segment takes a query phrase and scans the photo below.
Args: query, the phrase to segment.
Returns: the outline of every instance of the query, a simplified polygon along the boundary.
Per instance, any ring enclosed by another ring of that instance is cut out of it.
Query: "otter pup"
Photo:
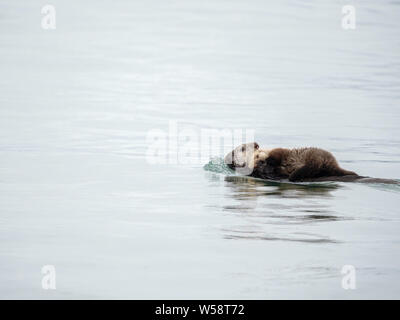
[[[354,172],[346,170],[341,168],[335,158],[330,152],[317,148],[309,148],[287,149],[283,148],[267,149],[260,149],[258,144],[254,142],[241,145],[226,155],[225,162],[229,167],[243,174],[258,178],[267,179],[287,179],[292,182],[309,181],[324,181],[328,180],[339,181],[353,181],[364,177],[359,176]]]

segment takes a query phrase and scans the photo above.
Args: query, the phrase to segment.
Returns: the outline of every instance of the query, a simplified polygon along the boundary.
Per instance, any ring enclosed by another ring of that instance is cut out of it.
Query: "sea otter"
[[[243,174],[257,178],[277,180],[286,179],[292,182],[311,181],[354,181],[359,179],[368,178],[360,176],[354,172],[346,170],[340,167],[334,156],[329,152],[322,149],[312,147],[308,148],[287,149],[283,148],[267,149],[261,149],[258,144],[254,142],[241,145],[226,155],[225,162],[229,167]]]

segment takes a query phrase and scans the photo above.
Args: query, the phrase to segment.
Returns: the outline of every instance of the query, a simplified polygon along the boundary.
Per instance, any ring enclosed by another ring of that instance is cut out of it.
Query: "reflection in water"
[[[350,219],[339,215],[331,210],[329,203],[335,197],[331,194],[342,186],[332,183],[295,184],[291,183],[281,183],[273,181],[267,181],[241,176],[224,176],[226,190],[224,203],[218,205],[224,212],[237,216],[242,222],[222,229],[224,239],[244,239],[278,241],[291,241],[309,243],[334,243],[339,242],[326,235],[307,232],[311,224],[331,222]],[[216,181],[217,177],[210,176],[211,181]]]
[[[225,180],[232,189],[236,189],[235,191],[241,194],[243,193],[249,196],[254,196],[265,195],[276,196],[286,198],[300,198],[316,196],[330,197],[330,191],[337,189],[339,186],[333,183],[312,183],[304,184],[284,183],[273,181],[267,181],[244,176],[226,176]]]
[[[240,231],[234,230],[222,230],[229,233],[223,237],[226,239],[236,239],[234,240],[243,239],[261,240],[274,241],[290,241],[308,243],[334,243],[339,242],[334,240],[320,236],[311,234],[304,234],[297,237],[287,236],[289,237],[277,237],[273,236],[261,235],[256,234],[249,236],[248,233],[245,235],[240,235]]]

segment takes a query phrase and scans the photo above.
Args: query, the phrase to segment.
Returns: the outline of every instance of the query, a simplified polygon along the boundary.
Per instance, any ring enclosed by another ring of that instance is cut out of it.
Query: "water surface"
[[[255,141],[265,147],[319,146],[333,152],[343,167],[363,175],[384,178],[400,179],[400,6],[398,1],[355,1],[357,25],[355,30],[343,30],[341,25],[343,1],[134,1],[51,1],[57,11],[57,30],[43,30],[40,25],[42,1],[1,1],[0,9],[0,298],[56,299],[62,298],[245,299],[290,298],[324,299],[400,298],[400,190],[395,186],[337,183],[302,185],[271,183],[238,176],[220,166],[204,168],[209,160],[172,164],[151,164],[146,157],[148,131],[158,129],[168,133],[170,120],[199,132],[204,128],[255,129]],[[42,290],[42,265],[55,265],[57,290]],[[345,264],[356,267],[356,290],[343,290],[341,269]],[[221,158],[222,152],[211,155]]]

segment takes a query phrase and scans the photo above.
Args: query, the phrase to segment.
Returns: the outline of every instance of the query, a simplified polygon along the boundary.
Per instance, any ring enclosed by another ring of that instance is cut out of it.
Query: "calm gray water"
[[[112,1],[51,1],[56,10],[56,30],[41,29],[43,1],[23,1],[1,0],[0,8],[0,298],[54,299],[89,298],[180,299],[206,298],[210,299],[331,298],[337,299],[400,298],[400,188],[394,186],[342,183],[305,186],[268,183],[232,174],[218,162],[224,152],[212,154],[216,162],[203,168],[209,160],[172,164],[151,164],[146,156],[149,149],[148,135],[153,129],[168,132],[171,122],[199,133],[203,129],[254,129],[256,141],[263,147],[318,146],[332,151],[344,168],[369,176],[400,179],[400,1],[353,1],[356,11],[356,30],[344,30],[341,25],[343,1]],[[43,290],[41,268],[50,264],[56,269],[56,290]],[[343,290],[341,269],[346,265],[354,266],[356,273],[356,289]]]

